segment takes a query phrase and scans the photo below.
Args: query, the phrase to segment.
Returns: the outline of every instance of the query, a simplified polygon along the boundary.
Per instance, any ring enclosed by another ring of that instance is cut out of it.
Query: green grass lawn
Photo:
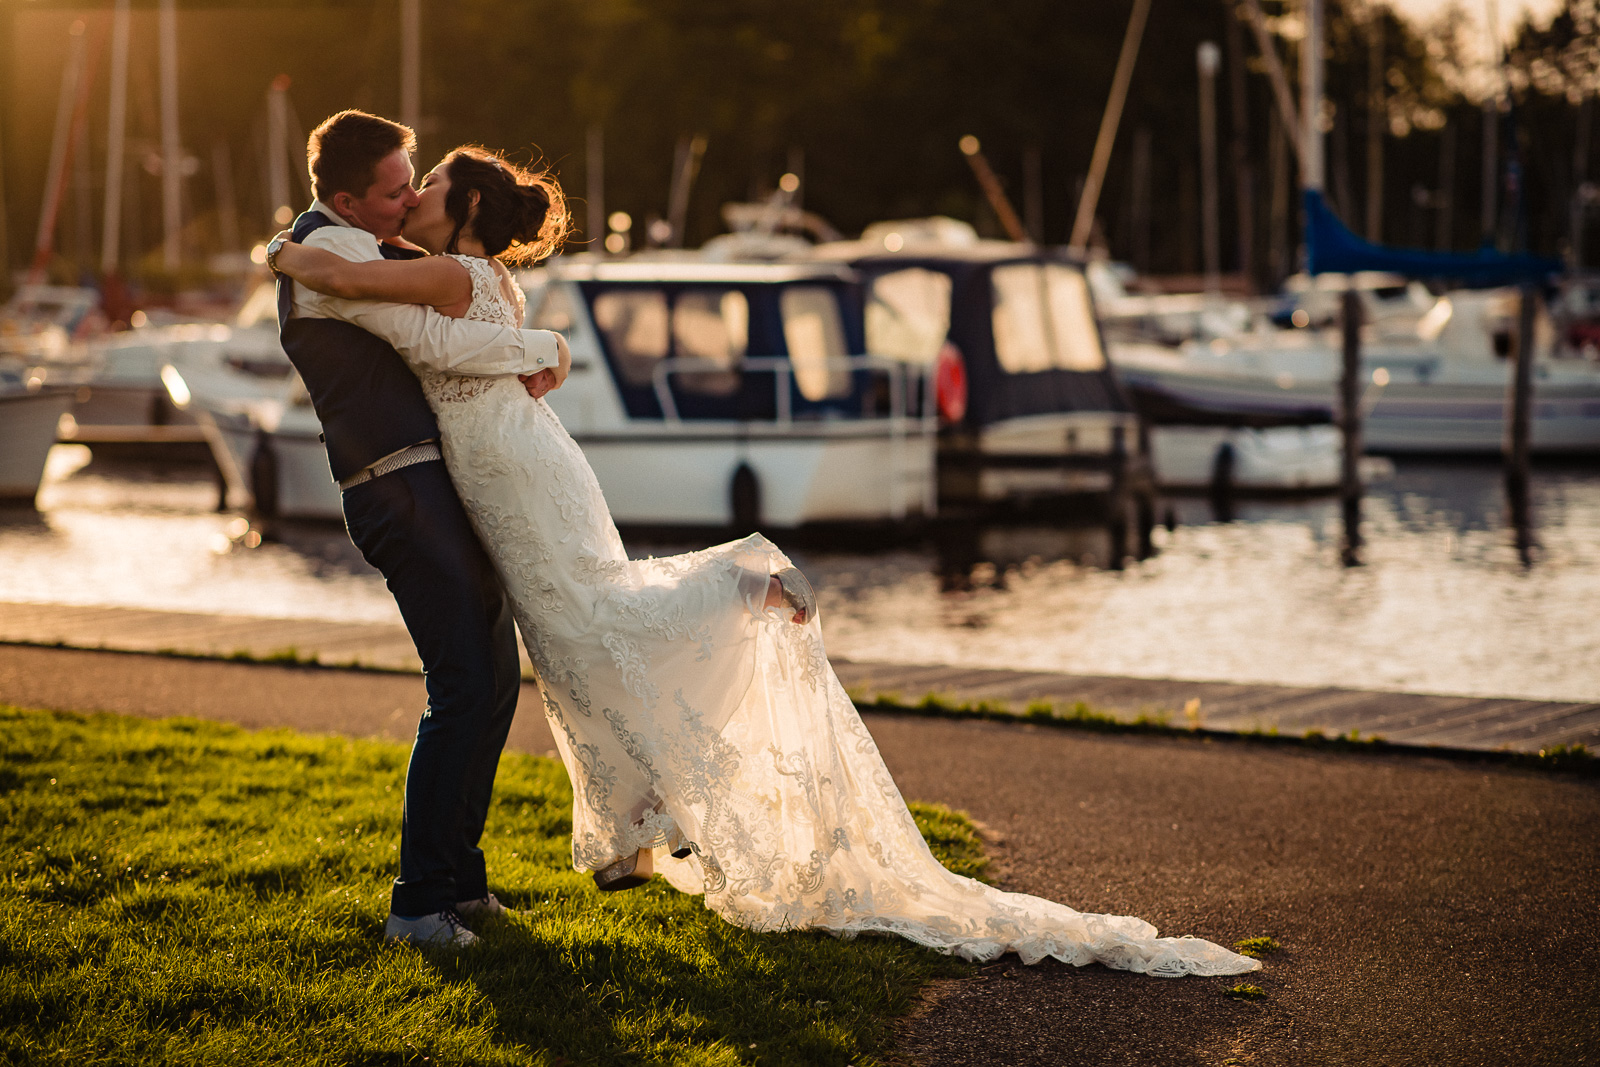
[[[870,937],[847,942],[816,933],[751,934],[732,927],[660,881],[627,893],[602,895],[569,864],[570,790],[559,761],[512,754],[503,759],[485,844],[494,891],[522,915],[486,930],[485,945],[466,954],[383,945],[380,938],[395,864],[406,747],[390,743],[243,730],[205,722],[31,712],[0,705],[0,1062],[8,1064],[690,1064],[862,1064],[882,1062],[892,1025],[930,977],[962,973],[965,965],[902,942]],[[969,821],[945,809],[915,806],[925,836],[950,868],[981,876],[984,860]]]

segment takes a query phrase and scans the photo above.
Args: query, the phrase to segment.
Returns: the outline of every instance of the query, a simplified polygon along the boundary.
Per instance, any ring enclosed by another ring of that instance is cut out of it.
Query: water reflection
[[[1494,463],[1404,462],[1364,500],[1362,567],[1342,566],[1343,524],[1339,498],[1236,500],[1222,522],[1205,496],[1168,498],[1175,529],[1155,531],[1157,555],[1115,571],[1114,535],[1103,525],[1068,525],[1055,516],[1003,525],[945,524],[914,540],[868,542],[778,536],[819,588],[831,654],[855,658],[1116,674],[1411,689],[1561,699],[1600,698],[1600,630],[1592,621],[1600,596],[1600,474],[1591,465],[1536,469],[1525,516],[1540,524],[1523,544],[1511,526],[1500,470]],[[54,457],[40,512],[0,513],[0,599],[130,605],[197,611],[399,622],[382,582],[334,525],[282,524],[276,539],[249,548],[248,525],[214,510],[214,488],[205,469],[72,462]],[[634,538],[628,543],[634,555],[666,554],[707,544],[705,538]]]

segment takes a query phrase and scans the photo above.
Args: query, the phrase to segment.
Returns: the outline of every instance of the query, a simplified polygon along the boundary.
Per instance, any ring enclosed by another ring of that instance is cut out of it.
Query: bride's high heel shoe
[[[816,597],[812,586],[799,569],[791,566],[778,572],[773,576],[778,582],[782,591],[782,605],[790,609],[792,622],[802,626],[816,614]]]
[[[634,888],[645,884],[654,877],[653,850],[640,848],[635,854],[623,858],[593,873],[593,878],[598,889],[604,893]]]

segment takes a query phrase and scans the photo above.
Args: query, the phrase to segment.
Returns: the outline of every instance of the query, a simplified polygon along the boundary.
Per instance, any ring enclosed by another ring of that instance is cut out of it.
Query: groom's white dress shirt
[[[403,357],[441,372],[483,376],[527,374],[559,365],[555,334],[542,330],[521,330],[441,315],[430,306],[338,298],[320,293],[293,282],[292,315],[299,317],[336,319],[356,325],[392,345]],[[315,229],[303,243],[308,247],[322,248],[357,263],[383,258],[375,235],[352,225],[317,199],[310,206],[335,224]]]

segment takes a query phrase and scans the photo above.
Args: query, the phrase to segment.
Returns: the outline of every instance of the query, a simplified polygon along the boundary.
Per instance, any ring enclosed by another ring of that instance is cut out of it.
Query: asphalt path
[[[936,986],[901,1030],[900,1056],[917,1064],[1113,1065],[1600,1064],[1600,785],[1595,780],[1417,755],[1370,755],[1199,739],[1096,735],[1020,724],[940,720],[872,713],[865,718],[905,796],[966,809],[980,825],[1004,887],[1057,899],[1081,910],[1140,915],[1168,934],[1193,934],[1222,942],[1271,935],[1284,947],[1246,980],[1266,993],[1253,1001],[1225,995],[1240,979],[1159,979],[1048,963],[1029,968],[1008,959]],[[422,681],[413,675],[239,664],[146,655],[0,646],[0,701],[25,706],[219,719],[247,725],[408,739],[422,703]],[[529,690],[511,747],[546,754],[554,746]]]

